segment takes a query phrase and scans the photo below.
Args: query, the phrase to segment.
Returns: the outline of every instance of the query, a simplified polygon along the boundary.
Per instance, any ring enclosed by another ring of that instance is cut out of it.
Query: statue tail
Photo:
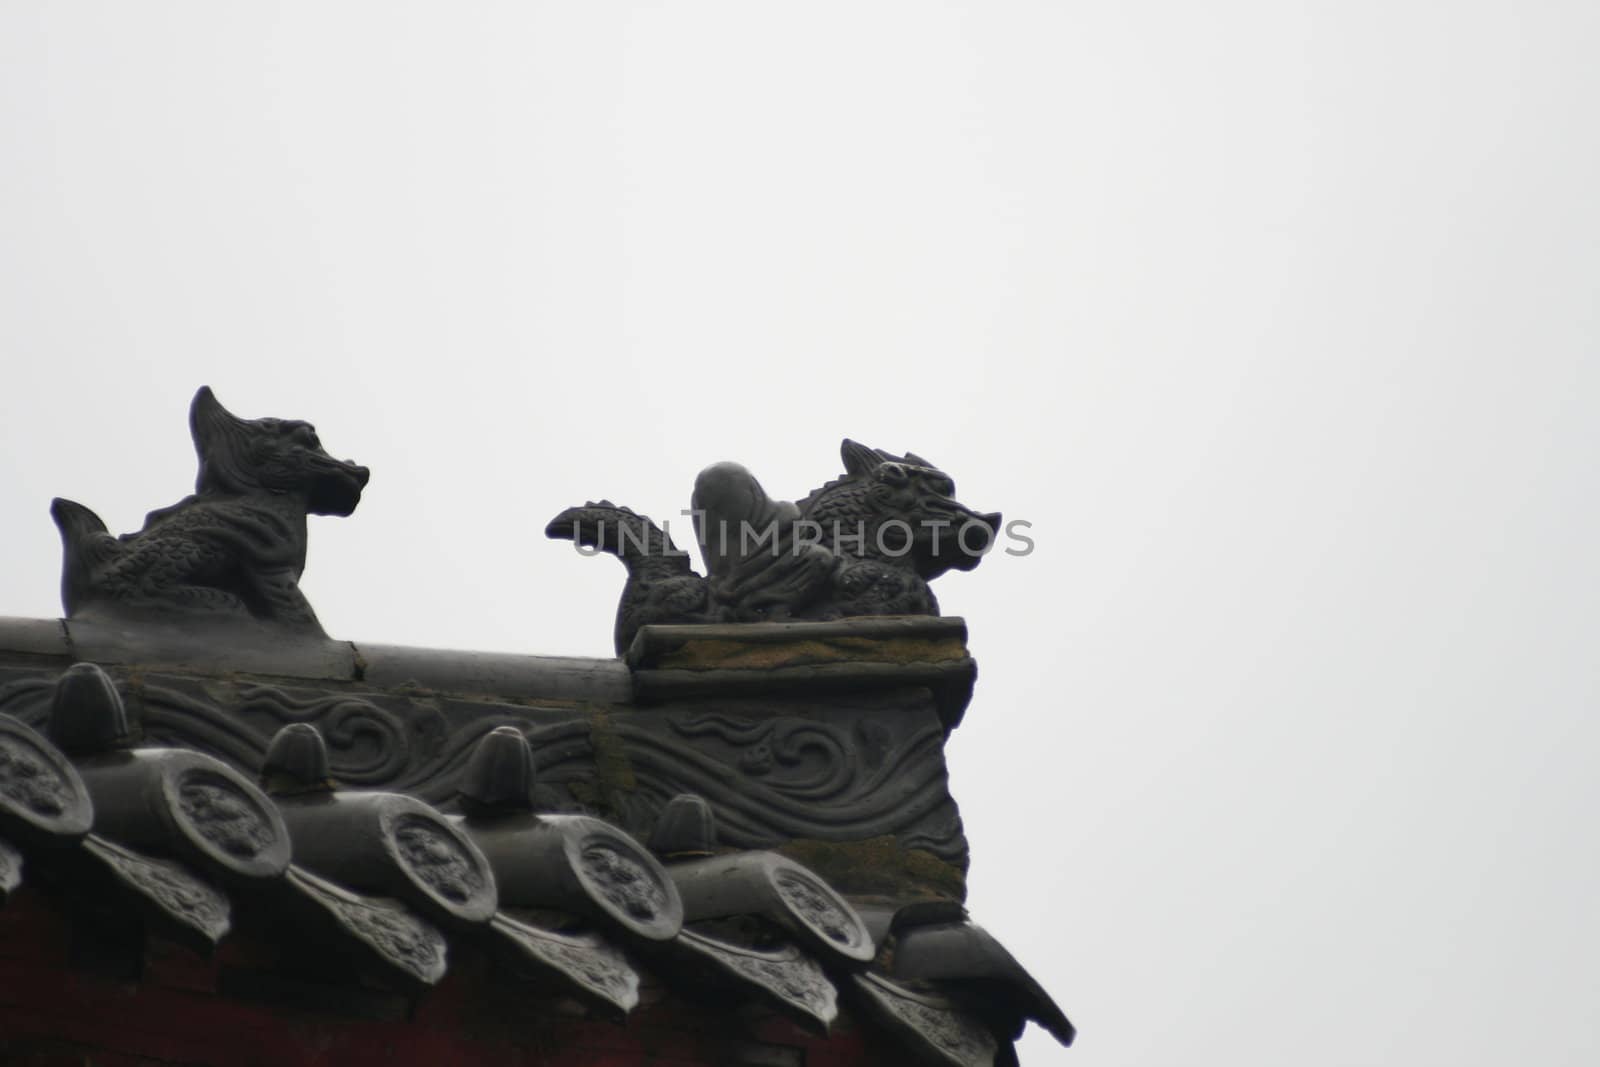
[[[51,514],[59,530],[63,543],[62,600],[66,614],[72,617],[89,597],[95,573],[102,564],[117,554],[121,547],[116,539],[109,534],[104,523],[93,511],[73,501],[57,498],[51,504]]]
[[[667,532],[647,517],[606,501],[566,509],[549,522],[545,531],[549,538],[571,540],[581,547],[609,553],[618,557],[628,569],[630,578],[647,575],[656,579],[694,573],[689,555],[675,546]]]

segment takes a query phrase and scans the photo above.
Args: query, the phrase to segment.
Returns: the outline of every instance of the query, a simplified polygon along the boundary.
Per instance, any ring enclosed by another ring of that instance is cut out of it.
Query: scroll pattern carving
[[[525,923],[497,916],[493,923],[494,928],[513,942],[522,953],[542,966],[558,973],[625,1011],[637,1003],[639,977],[620,952],[596,937],[565,935],[531,926]]]
[[[270,685],[245,685],[225,708],[210,696],[198,696],[170,685],[144,684],[121,687],[148,740],[204,750],[250,773],[258,767],[274,732],[286,723],[303,722],[316,726],[329,746],[331,771],[339,782],[353,787],[405,789],[406,784],[438,772],[438,760],[426,759],[413,739],[445,734],[438,711],[422,705],[409,718],[361,697],[344,693],[320,693],[304,698]],[[0,710],[38,728],[45,719],[56,674],[18,678],[0,686]],[[466,749],[485,730],[475,730],[459,743]]]
[[[397,903],[386,898],[358,895],[296,867],[290,867],[286,881],[310,901],[327,911],[342,928],[369,946],[383,959],[420,980],[431,984],[443,976],[446,969],[447,943],[442,933]]]
[[[441,934],[425,926],[398,907],[367,899],[340,899],[330,903],[345,925],[392,959],[403,962],[409,969],[420,974],[427,974],[444,965],[445,941]]]
[[[0,713],[9,714],[28,725],[37,729],[44,722],[56,674],[45,676],[25,676],[0,685]]]
[[[351,897],[336,897],[327,902],[346,926],[384,954],[419,975],[428,975],[443,969],[446,944],[443,935],[422,923],[399,907],[375,899]]]
[[[763,952],[724,942],[686,929],[680,935],[680,941],[686,948],[711,959],[721,968],[753,984],[827,1027],[837,1015],[837,991],[818,964],[792,946],[774,952]]]
[[[942,756],[943,730],[931,723],[881,750],[875,767],[863,755],[872,749],[841,726],[796,718],[747,722],[712,714],[673,721],[671,735],[613,717],[610,725],[623,744],[637,786],[634,796],[623,802],[621,815],[631,830],[647,832],[661,806],[674,795],[688,791],[703,796],[717,812],[719,836],[723,843],[743,848],[765,847],[790,839],[852,840],[895,834],[903,847],[923,849],[950,863],[964,865],[968,848],[948,793]],[[571,744],[574,738],[585,739],[589,725],[578,721],[528,731],[544,782],[582,780],[592,776],[593,748]],[[726,758],[702,742],[709,737],[721,741]]]
[[[998,1046],[996,1038],[981,1023],[944,1002],[919,995],[870,974],[853,976],[858,994],[864,995],[880,1011],[923,1039],[942,1061],[955,1067],[988,1067],[995,1062]]]
[[[174,862],[141,855],[107,840],[91,836],[85,844],[86,850],[99,859],[128,885],[153,902],[173,919],[199,932],[214,943],[226,935],[230,927],[230,909],[227,897]]]
[[[414,758],[406,723],[400,716],[367,700],[344,694],[324,694],[300,699],[281,689],[261,684],[240,689],[236,708],[224,710],[211,701],[168,687],[151,685],[137,691],[146,734],[157,740],[187,743],[209,751],[239,766],[253,771],[263,758],[272,733],[286,723],[303,722],[316,726],[329,746],[330,769],[336,780],[355,787],[383,786],[400,777]],[[262,732],[242,721],[251,716],[265,719],[269,727]]]
[[[543,809],[611,814],[634,833],[647,833],[664,803],[681,792],[699,793],[714,807],[723,844],[757,849],[800,837],[843,842],[893,834],[901,847],[926,851],[946,862],[964,868],[968,851],[960,820],[946,785],[942,729],[934,722],[900,733],[867,718],[851,726],[792,716],[751,720],[722,712],[678,715],[652,727],[619,715],[609,716],[608,733],[627,762],[632,781],[609,792],[597,782],[594,725],[586,715],[536,725],[503,705],[446,730],[445,716],[426,704],[413,704],[414,714],[402,714],[354,694],[324,693],[306,699],[274,686],[252,685],[237,689],[237,704],[225,706],[166,684],[144,684],[127,694],[151,740],[200,748],[250,772],[259,766],[272,730],[289,721],[316,725],[329,742],[332,776],[343,785],[408,792],[436,805],[451,802],[457,779],[477,741],[496,727],[511,724],[525,731],[535,751]],[[31,723],[42,722],[54,677],[28,677],[0,685],[0,707]]]

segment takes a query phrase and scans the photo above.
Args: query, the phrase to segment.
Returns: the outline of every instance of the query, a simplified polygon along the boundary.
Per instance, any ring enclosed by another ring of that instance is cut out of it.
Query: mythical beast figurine
[[[141,531],[113,538],[95,513],[75,502],[57,498],[50,508],[63,540],[62,598],[67,615],[169,616],[175,613],[250,619],[317,635],[323,631],[297,583],[305,566],[308,514],[351,515],[370,476],[367,468],[331,458],[322,448],[311,423],[271,418],[243,420],[226,411],[207,387],[199,389],[190,408],[190,427],[199,460],[196,493],[169,507],[150,513]]]
[[[613,635],[618,655],[626,651],[640,627],[647,624],[836,619],[851,616],[940,613],[929,582],[949,569],[971,570],[991,547],[1000,528],[1001,514],[975,512],[955,500],[952,479],[913,452],[900,456],[845,440],[840,448],[846,473],[795,502],[771,500],[751,473],[736,463],[719,463],[702,471],[695,484],[692,513],[707,575],[695,574],[687,554],[675,546],[668,532],[644,516],[605,501],[567,509],[548,523],[546,535],[619,556],[628,571]]]

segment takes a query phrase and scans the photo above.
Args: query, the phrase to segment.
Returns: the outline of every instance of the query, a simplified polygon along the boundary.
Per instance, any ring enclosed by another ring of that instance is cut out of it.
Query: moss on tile
[[[730,668],[771,669],[827,663],[869,663],[914,664],[956,661],[967,657],[966,645],[960,638],[874,637],[845,637],[782,641],[743,641],[721,638],[691,639],[669,652],[663,653],[652,666],[663,669],[709,670]]]
[[[835,888],[847,894],[879,894],[904,900],[920,898],[965,900],[965,878],[961,870],[923,850],[901,848],[892,834],[850,842],[832,842],[810,839],[795,839],[780,846],[775,850],[813,870]]]
[[[596,785],[609,804],[613,795],[633,791],[637,786],[637,779],[623,739],[616,733],[606,709],[590,708],[589,713],[590,731],[595,763]]]

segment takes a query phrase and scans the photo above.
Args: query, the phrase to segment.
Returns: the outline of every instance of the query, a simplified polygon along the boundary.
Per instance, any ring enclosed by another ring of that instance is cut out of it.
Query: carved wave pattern
[[[585,719],[574,719],[548,726],[531,728],[527,720],[509,715],[494,715],[476,719],[452,732],[434,757],[414,767],[400,779],[386,784],[385,788],[412,794],[435,805],[444,804],[454,799],[456,783],[474,748],[483,737],[498,727],[509,725],[523,731],[534,747],[538,774],[541,782],[592,777],[594,756],[589,722]],[[580,810],[582,806],[558,802],[549,788],[537,787],[541,793],[541,810]]]
[[[943,733],[936,724],[915,731],[896,745],[876,737],[858,741],[848,728],[794,717],[748,722],[716,713],[673,721],[673,736],[613,717],[609,727],[622,742],[636,785],[632,811],[623,800],[621,814],[631,830],[648,831],[660,806],[677,793],[692,792],[705,797],[717,814],[719,840],[734,847],[763,847],[794,838],[853,840],[895,834],[903,847],[923,849],[948,862],[964,863],[968,849],[947,790],[942,753]],[[571,743],[578,737],[587,742],[588,724],[580,721],[529,731],[541,778],[547,782],[592,777],[593,747]],[[713,737],[735,752],[730,762],[707,750],[704,738]]]
[[[329,746],[330,770],[337,781],[350,786],[404,788],[403,781],[420,779],[437,771],[437,761],[426,758],[413,743],[413,734],[443,734],[442,717],[432,709],[420,710],[409,729],[406,718],[363,698],[342,694],[322,694],[302,699],[274,686],[253,685],[240,688],[236,705],[221,709],[213,700],[161,685],[146,685],[123,691],[148,739],[202,749],[252,774],[258,768],[277,726],[301,721],[316,726]],[[0,712],[8,713],[38,728],[46,718],[55,675],[19,678],[0,686]],[[267,721],[265,731],[247,721],[250,715]]]
[[[592,722],[585,716],[537,726],[514,714],[485,714],[446,733],[440,712],[423,708],[414,721],[359,697],[333,693],[302,700],[272,686],[243,687],[237,708],[220,709],[210,701],[168,687],[145,685],[135,693],[147,734],[155,740],[199,747],[253,773],[271,738],[241,719],[250,714],[278,723],[308,722],[318,727],[329,743],[332,774],[342,785],[408,792],[436,805],[453,801],[455,784],[475,744],[493,728],[509,724],[524,730],[535,750],[544,810],[609,810],[632,831],[647,834],[664,802],[681,792],[699,793],[715,808],[720,840],[735,847],[759,848],[800,837],[844,842],[892,834],[904,848],[921,849],[960,867],[967,862],[967,843],[945,779],[942,729],[931,724],[896,740],[884,725],[867,721],[849,727],[793,717],[753,721],[715,712],[672,720],[669,732],[637,725],[621,714],[610,716],[607,731],[619,743],[633,781],[607,794],[596,781],[597,754]],[[53,677],[30,677],[0,686],[0,708],[34,724],[46,715]]]
[[[401,776],[415,757],[404,718],[367,700],[342,694],[298,698],[279,688],[259,685],[241,688],[237,707],[223,713],[213,703],[165,687],[149,686],[141,690],[144,727],[151,736],[171,735],[208,748],[236,765],[253,770],[259,766],[275,727],[291,723],[308,723],[316,727],[328,744],[331,772],[336,781],[353,786],[374,787],[387,784]],[[240,716],[260,715],[274,725],[265,733],[240,728]]]
[[[391,782],[402,775],[418,755],[412,742],[412,732],[443,734],[442,716],[430,709],[414,717],[416,730],[409,730],[406,719],[371,702],[357,697],[336,695],[297,700],[274,687],[256,686],[241,690],[241,712],[265,711],[279,723],[308,722],[317,727],[329,746],[331,770],[337,780],[354,785],[373,786]]]
[[[55,681],[55,675],[43,677],[26,677],[8,682],[0,686],[0,713],[8,714],[37,729],[41,727],[47,715],[50,700]]]

